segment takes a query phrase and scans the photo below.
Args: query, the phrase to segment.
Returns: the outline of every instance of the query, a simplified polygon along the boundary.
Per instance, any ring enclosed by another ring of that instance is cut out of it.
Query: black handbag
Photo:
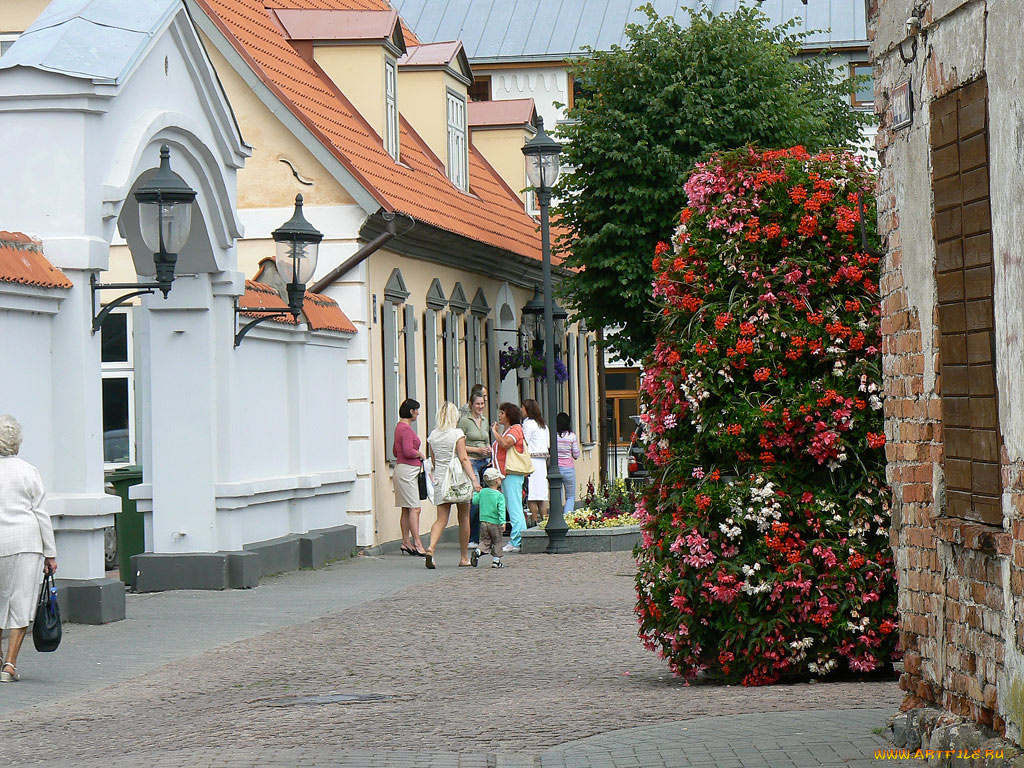
[[[418,487],[419,497],[421,500],[425,500],[429,498],[426,473],[422,461],[421,463],[421,468],[418,477]]]
[[[61,642],[62,634],[61,620],[57,596],[57,591],[52,574],[47,573],[44,577],[42,584],[35,618],[32,633],[35,649],[39,652],[51,652],[56,650]]]

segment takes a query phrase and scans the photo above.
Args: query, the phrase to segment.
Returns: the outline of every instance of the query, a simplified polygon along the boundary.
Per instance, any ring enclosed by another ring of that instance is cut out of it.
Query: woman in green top
[[[489,425],[484,414],[486,406],[485,388],[478,384],[471,391],[469,403],[469,412],[461,417],[458,427],[466,434],[466,450],[478,479],[481,480],[483,470],[490,466],[491,460]],[[473,549],[478,545],[480,532],[479,504],[472,504],[470,511],[470,539],[469,548]]]

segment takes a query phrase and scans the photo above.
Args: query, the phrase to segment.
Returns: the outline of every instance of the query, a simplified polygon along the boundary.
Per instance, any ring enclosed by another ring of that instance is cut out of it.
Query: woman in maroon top
[[[402,536],[401,550],[410,555],[425,556],[425,548],[420,537],[420,518],[421,504],[419,496],[418,478],[425,455],[420,449],[421,442],[412,425],[419,415],[420,404],[412,399],[406,399],[399,408],[400,420],[395,429],[393,451],[396,462],[393,475],[393,481],[397,506],[401,508],[400,524]]]

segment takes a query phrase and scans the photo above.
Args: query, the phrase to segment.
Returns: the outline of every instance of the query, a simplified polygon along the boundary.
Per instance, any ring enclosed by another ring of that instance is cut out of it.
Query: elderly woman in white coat
[[[0,666],[0,682],[16,682],[19,678],[16,662],[29,624],[34,618],[43,573],[55,573],[57,569],[54,535],[49,515],[46,511],[44,487],[38,469],[17,457],[22,441],[22,430],[18,421],[10,415],[0,415],[0,641],[6,634],[7,648]]]

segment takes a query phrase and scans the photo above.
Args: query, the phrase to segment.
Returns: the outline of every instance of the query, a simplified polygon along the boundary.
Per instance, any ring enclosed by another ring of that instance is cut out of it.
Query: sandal
[[[434,559],[433,558],[433,554],[429,552],[425,552],[425,567],[428,569],[435,569]]]
[[[20,676],[15,666],[9,662],[4,662],[0,668],[0,682],[15,682],[19,680]],[[8,667],[11,671],[7,671]]]

